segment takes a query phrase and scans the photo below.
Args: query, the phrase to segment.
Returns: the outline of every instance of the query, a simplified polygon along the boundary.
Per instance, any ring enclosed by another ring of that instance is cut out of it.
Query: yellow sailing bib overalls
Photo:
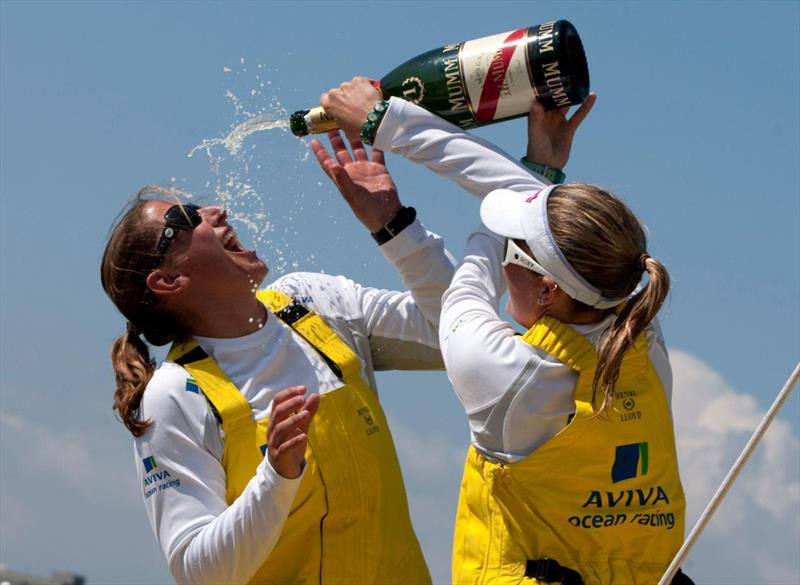
[[[305,473],[276,546],[250,583],[264,584],[352,584],[369,583],[428,584],[430,577],[410,520],[401,472],[387,422],[375,395],[360,375],[360,362],[352,351],[321,318],[278,291],[260,291],[257,297],[316,350],[343,381],[343,387],[320,395],[320,405],[309,429]],[[250,405],[221,369],[195,342],[190,340],[173,346],[167,358],[187,369],[218,414],[224,434],[223,464],[227,477],[227,500],[229,505],[239,496],[265,456],[267,419],[255,421]]]
[[[491,462],[471,446],[465,464],[454,536],[453,583],[533,584],[547,582],[541,574],[550,559],[578,573],[586,585],[657,583],[683,542],[685,501],[679,477],[670,408],[662,385],[648,357],[647,341],[643,334],[624,357],[610,410],[594,417],[591,386],[597,362],[596,348],[574,329],[551,318],[541,318],[522,338],[578,372],[578,380],[573,396],[577,412],[566,427],[523,460],[511,464]]]

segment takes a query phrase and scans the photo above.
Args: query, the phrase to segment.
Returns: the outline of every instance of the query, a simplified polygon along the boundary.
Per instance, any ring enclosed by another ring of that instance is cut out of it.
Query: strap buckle
[[[526,567],[525,576],[539,580],[545,583],[561,583],[564,585],[583,585],[583,580],[578,572],[561,565],[555,560],[546,558],[535,560],[527,560]]]
[[[340,380],[344,380],[344,376],[342,370],[336,362],[322,351],[316,344],[309,341],[294,325],[299,320],[310,313],[311,311],[299,303],[294,299],[290,304],[274,314],[280,319],[308,343],[322,358]]]
[[[290,304],[274,314],[289,326],[290,326],[304,316],[309,313],[308,309],[294,300]]]
[[[556,570],[561,568],[560,564],[550,559],[546,558],[535,561],[527,560],[526,576],[550,582],[554,581],[554,574]]]

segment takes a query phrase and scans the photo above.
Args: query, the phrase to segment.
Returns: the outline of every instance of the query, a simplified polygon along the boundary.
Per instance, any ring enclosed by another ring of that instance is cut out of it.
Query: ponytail
[[[550,195],[548,201],[549,226],[559,248],[574,269],[607,298],[624,298],[632,293],[646,272],[648,276],[648,283],[622,307],[615,320],[600,342],[598,349],[598,365],[593,382],[593,405],[599,389],[603,396],[598,414],[610,406],[625,352],[633,346],[637,337],[648,327],[663,303],[669,290],[669,274],[663,265],[646,253],[647,245],[645,230],[630,208],[610,192],[592,185],[573,183],[558,186]],[[593,308],[573,300],[580,310],[587,311]]]
[[[129,324],[126,332],[114,342],[111,352],[111,360],[116,380],[116,390],[114,396],[114,408],[117,412],[122,422],[135,437],[141,436],[151,424],[150,420],[139,420],[139,411],[144,391],[155,370],[155,361],[151,358],[147,344],[140,337],[133,326]]]
[[[101,283],[106,293],[128,322],[126,332],[114,342],[111,352],[111,360],[116,380],[113,407],[123,423],[134,436],[141,436],[152,422],[139,420],[140,408],[143,393],[155,370],[155,363],[149,352],[148,343],[159,347],[189,334],[179,316],[166,310],[147,286],[146,279],[153,267],[157,243],[162,226],[145,215],[145,207],[151,195],[165,195],[164,190],[156,187],[144,187],[114,225],[101,262]]]
[[[668,294],[670,283],[669,275],[663,264],[643,253],[640,260],[644,265],[644,269],[648,274],[648,283],[624,306],[609,329],[601,340],[598,350],[598,365],[593,382],[593,404],[599,387],[602,391],[603,399],[598,413],[603,411],[611,405],[614,387],[618,379],[623,358],[626,351],[633,346],[638,336],[642,334],[655,317]]]

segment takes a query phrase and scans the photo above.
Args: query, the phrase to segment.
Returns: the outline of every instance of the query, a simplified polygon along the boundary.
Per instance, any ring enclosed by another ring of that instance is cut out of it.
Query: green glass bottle
[[[483,38],[445,46],[422,54],[402,64],[380,79],[379,88],[385,97],[396,96],[420,105],[465,129],[523,116],[529,112],[532,100],[537,99],[548,109],[581,103],[589,93],[589,72],[582,43],[574,26],[565,19]],[[291,131],[298,136],[326,132],[339,126],[321,107],[294,112],[290,119]]]

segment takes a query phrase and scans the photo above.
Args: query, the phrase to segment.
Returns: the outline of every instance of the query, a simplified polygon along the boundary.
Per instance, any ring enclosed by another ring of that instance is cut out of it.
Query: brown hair
[[[576,183],[558,186],[551,194],[548,201],[548,213],[551,232],[562,253],[582,277],[601,291],[605,298],[619,298],[631,295],[646,271],[649,279],[642,289],[625,304],[600,342],[598,350],[598,365],[593,382],[593,403],[599,386],[604,394],[599,413],[610,405],[624,355],[657,314],[669,291],[669,274],[662,264],[648,255],[645,231],[633,212],[613,194],[592,185]]]
[[[146,285],[146,279],[153,267],[157,242],[163,226],[146,218],[144,212],[146,203],[155,195],[163,195],[171,192],[159,187],[147,186],[138,193],[114,224],[101,261],[101,283],[108,296],[128,321],[125,333],[114,342],[111,351],[111,360],[116,379],[116,387],[113,406],[124,424],[134,436],[141,436],[152,422],[139,420],[139,409],[144,391],[155,370],[155,363],[142,336],[152,345],[160,346],[182,337],[185,330],[179,319],[160,306],[156,297]]]

